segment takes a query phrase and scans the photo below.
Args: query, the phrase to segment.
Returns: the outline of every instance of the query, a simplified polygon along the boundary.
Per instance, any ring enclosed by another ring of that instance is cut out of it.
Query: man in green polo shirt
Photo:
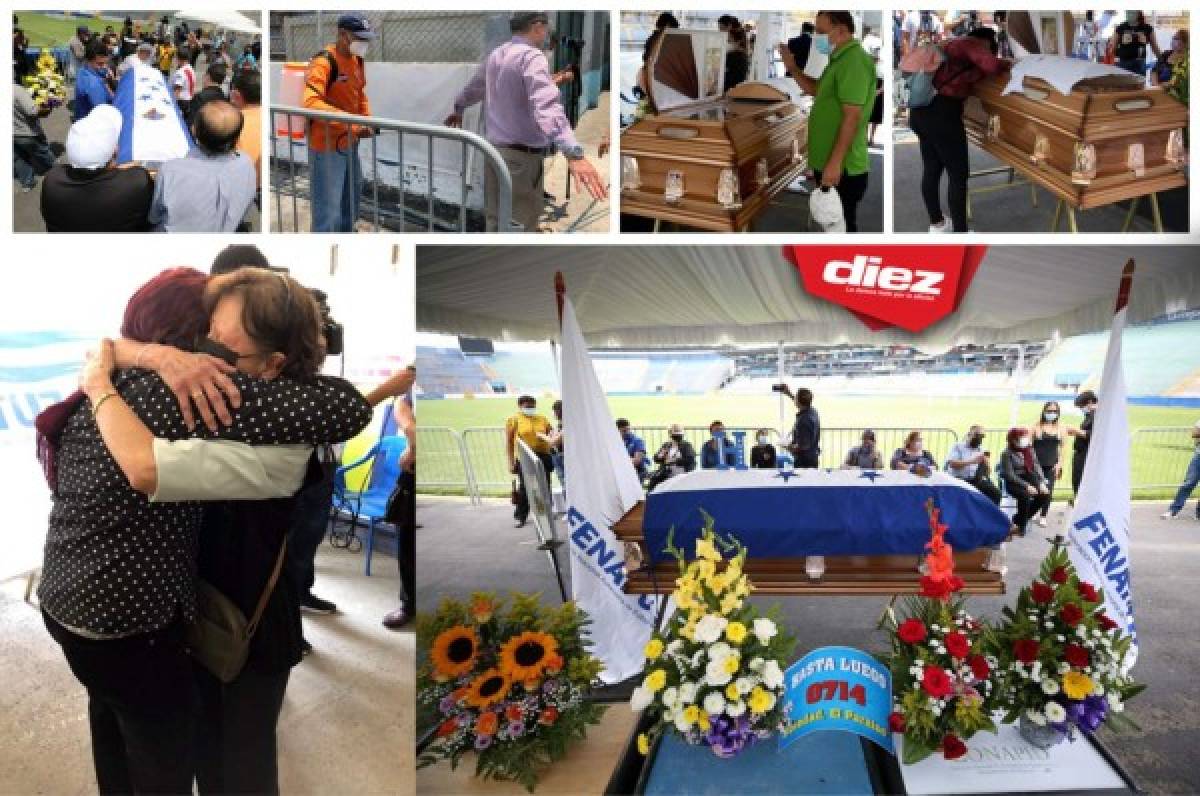
[[[779,47],[784,65],[803,90],[814,98],[808,121],[808,158],[816,181],[822,186],[832,186],[838,191],[848,232],[857,232],[856,209],[866,191],[869,169],[866,138],[866,130],[876,95],[875,66],[871,57],[854,37],[855,23],[850,11],[819,11],[815,21],[814,50],[828,55],[829,61],[818,80],[805,75],[786,46]]]

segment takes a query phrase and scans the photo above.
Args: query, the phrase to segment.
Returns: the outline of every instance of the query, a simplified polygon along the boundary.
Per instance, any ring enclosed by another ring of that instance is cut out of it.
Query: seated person
[[[1017,511],[1013,518],[1014,531],[1021,536],[1025,536],[1028,520],[1050,503],[1050,492],[1045,478],[1032,448],[1032,433],[1026,428],[1012,428],[1007,434],[1008,445],[1000,460],[1000,477],[1007,491],[1017,503]]]
[[[736,448],[734,442],[725,436],[724,426],[721,421],[714,421],[710,426],[710,439],[706,441],[702,447],[701,456],[701,467],[705,469],[713,469],[718,467],[721,461],[722,450],[724,461],[727,466],[735,466],[737,459]]]
[[[905,446],[896,450],[891,459],[890,468],[894,470],[905,470],[921,476],[927,476],[937,470],[937,466],[931,454],[923,448],[923,440],[919,431],[912,431],[906,437]]]
[[[693,471],[696,466],[696,454],[694,448],[685,438],[682,426],[674,423],[668,430],[669,440],[663,444],[653,458],[658,467],[647,482],[647,490],[649,491],[668,479],[684,473]]]
[[[67,162],[54,165],[44,177],[40,200],[41,212],[49,232],[143,232],[151,229],[147,218],[154,192],[154,182],[147,170],[137,165],[117,167],[116,162],[122,119],[120,112],[111,105],[100,105],[72,125],[68,132],[65,145]]]
[[[750,467],[758,469],[775,469],[777,465],[777,453],[775,448],[769,441],[769,433],[767,429],[758,429],[756,436],[757,444],[752,447],[750,461]]]
[[[995,504],[999,505],[1001,498],[1000,492],[990,477],[990,452],[981,448],[985,436],[980,425],[972,425],[963,439],[952,446],[946,462],[946,470],[950,475],[965,481],[975,487]]]
[[[861,445],[853,447],[849,450],[843,463],[843,469],[861,469],[880,470],[884,468],[881,454],[876,446],[876,436],[873,430],[867,429],[862,432]]]
[[[192,123],[192,131],[195,145],[186,157],[164,162],[159,172],[149,219],[158,231],[179,232],[235,232],[255,198],[258,186],[256,172],[251,158],[236,150],[243,123],[241,113],[226,100],[210,100],[198,110]]]
[[[648,473],[648,464],[646,447],[643,439],[633,433],[630,423],[626,418],[620,418],[615,422],[633,466],[638,475],[639,482],[644,481]]]

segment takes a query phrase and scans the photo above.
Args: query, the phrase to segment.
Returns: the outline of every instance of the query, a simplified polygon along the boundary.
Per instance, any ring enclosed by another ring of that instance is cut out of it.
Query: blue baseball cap
[[[371,28],[370,22],[365,15],[358,13],[347,13],[338,17],[337,23],[337,27],[351,32],[357,39],[367,40],[375,38],[376,34]]]

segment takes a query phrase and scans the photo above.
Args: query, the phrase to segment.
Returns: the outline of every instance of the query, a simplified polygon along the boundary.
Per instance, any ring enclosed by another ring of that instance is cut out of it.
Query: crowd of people
[[[327,346],[321,310],[311,292],[251,247],[230,247],[217,258],[209,275],[191,268],[169,268],[138,289],[126,305],[119,339],[102,341],[81,371],[79,392],[43,411],[37,419],[38,455],[53,497],[39,596],[45,626],[86,692],[97,785],[102,793],[192,793],[194,781],[199,793],[279,793],[276,728],[291,670],[312,649],[303,636],[301,608],[329,614],[336,606],[313,595],[313,559],[329,518],[333,473],[322,451],[363,431],[376,404],[410,394],[415,373],[405,369],[365,394],[344,380],[320,374]],[[211,608],[244,617],[247,640],[211,632]],[[384,620],[391,628],[405,622],[411,603]],[[411,474],[415,451],[410,445],[400,466]],[[412,440],[411,411],[398,427]],[[402,594],[412,592],[401,561]],[[414,528],[399,526],[403,543]],[[397,521],[413,512],[396,507]]]
[[[60,162],[41,123],[54,109],[36,102],[22,84],[14,85],[14,146],[15,174],[25,192],[33,191],[42,176],[40,208],[48,232],[229,232],[249,230],[248,216],[252,207],[260,204],[262,97],[259,39],[239,43],[234,34],[190,29],[183,21],[172,30],[166,16],[151,31],[127,17],[121,31],[94,32],[82,24],[67,44],[68,56],[62,67],[70,87],[68,104],[73,121],[67,133]],[[113,106],[121,79],[139,67],[160,71],[191,142],[187,156],[143,164],[120,157],[121,130],[135,122]]]

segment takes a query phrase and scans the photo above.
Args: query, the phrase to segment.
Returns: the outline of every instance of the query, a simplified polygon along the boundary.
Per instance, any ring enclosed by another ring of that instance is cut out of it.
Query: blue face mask
[[[832,52],[833,48],[828,36],[828,34],[816,33],[813,38],[813,46],[817,52],[823,55],[828,55]]]

